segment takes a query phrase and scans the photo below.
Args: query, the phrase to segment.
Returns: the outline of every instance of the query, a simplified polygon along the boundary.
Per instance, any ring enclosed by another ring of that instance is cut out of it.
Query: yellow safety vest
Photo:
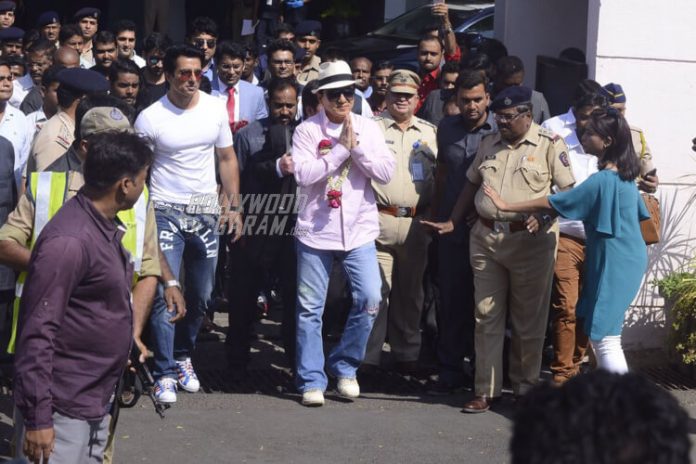
[[[40,233],[49,221],[63,205],[67,197],[69,172],[44,172],[32,172],[28,187],[29,192],[34,199],[35,208],[33,232],[27,247],[32,250]],[[147,216],[148,191],[146,186],[133,208],[118,212],[117,216],[126,227],[126,232],[121,240],[124,248],[130,252],[137,281],[137,276],[141,270],[145,237],[145,227]],[[27,275],[27,271],[22,271],[18,277],[15,290],[15,298],[13,304],[12,333],[7,352],[14,354],[19,313],[20,302],[24,285]]]

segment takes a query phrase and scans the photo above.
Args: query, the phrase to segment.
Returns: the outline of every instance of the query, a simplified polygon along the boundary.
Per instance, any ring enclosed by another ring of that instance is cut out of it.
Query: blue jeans
[[[212,215],[188,214],[177,208],[183,205],[163,206],[156,204],[155,213],[160,247],[173,273],[178,281],[182,262],[185,276],[184,291],[187,312],[184,319],[174,324],[168,321],[175,313],[168,312],[163,296],[163,286],[159,284],[150,318],[154,364],[153,376],[157,379],[164,377],[177,378],[177,371],[175,361],[190,357],[195,345],[197,335],[210,302],[213,288],[219,242],[216,232],[217,217]]]
[[[328,382],[324,367],[325,362],[322,338],[322,318],[327,292],[330,272],[335,259],[340,260],[347,275],[351,290],[353,302],[340,342],[333,348],[328,358],[327,369],[329,373],[340,378],[355,378],[357,369],[364,358],[368,339],[381,301],[381,278],[376,255],[376,248],[373,242],[349,251],[335,251],[314,249],[297,241],[297,265],[298,277],[296,321],[297,325],[297,342],[296,353],[297,369],[296,384],[300,393],[314,389],[325,390]]]

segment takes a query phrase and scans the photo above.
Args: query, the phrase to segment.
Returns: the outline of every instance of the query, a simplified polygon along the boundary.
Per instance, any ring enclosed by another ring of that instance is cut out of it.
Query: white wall
[[[664,238],[661,243],[650,247],[650,263],[644,286],[627,318],[624,339],[628,348],[659,346],[663,341],[664,332],[659,330],[663,315],[660,308],[662,303],[650,281],[682,266],[693,257],[696,233],[693,198],[696,193],[696,154],[691,149],[691,140],[696,134],[696,113],[692,104],[696,95],[696,30],[693,26],[693,20],[696,16],[696,3],[692,0],[673,0],[658,2],[651,0],[589,0],[589,14],[587,46],[590,77],[601,83],[616,82],[621,84],[627,96],[627,118],[630,123],[644,129],[647,140],[652,149],[661,184],[659,195],[662,205]]]
[[[587,0],[496,0],[495,23],[495,36],[507,46],[509,54],[520,56],[526,67],[525,85],[533,86],[535,82],[536,60],[537,55],[557,57],[562,50],[569,47],[575,47],[584,51],[586,46]]]

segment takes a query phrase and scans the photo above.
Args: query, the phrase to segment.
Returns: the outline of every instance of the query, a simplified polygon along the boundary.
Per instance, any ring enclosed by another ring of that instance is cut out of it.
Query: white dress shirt
[[[593,174],[598,172],[597,157],[593,155],[586,154],[577,136],[576,129],[576,120],[571,107],[567,113],[548,119],[542,123],[542,127],[549,129],[563,138],[568,148],[571,168],[576,181],[575,186],[579,185]],[[570,220],[563,218],[559,218],[560,232],[584,240],[586,237],[582,221]]]
[[[15,179],[18,187],[20,186],[24,164],[26,163],[28,157],[31,144],[30,136],[31,132],[26,116],[18,109],[8,104],[5,107],[5,111],[0,124],[0,135],[9,140],[13,144],[15,161],[14,167]]]
[[[212,91],[212,95],[225,102],[225,108],[229,97],[228,86],[218,78],[218,88],[223,90]],[[240,86],[239,81],[235,84],[234,89],[235,102],[234,109],[234,122],[236,123],[240,121],[240,97],[239,88]]]
[[[147,65],[145,61],[142,57],[138,56],[133,50],[133,52],[130,58],[139,68],[143,68]]]
[[[9,101],[9,104],[18,109],[22,102],[29,92],[34,86],[32,79],[29,73],[28,73],[23,76],[13,81],[13,92],[11,97]]]

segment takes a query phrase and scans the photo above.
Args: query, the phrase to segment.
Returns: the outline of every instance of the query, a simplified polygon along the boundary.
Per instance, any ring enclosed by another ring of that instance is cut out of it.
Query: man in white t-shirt
[[[223,103],[199,90],[204,57],[202,52],[188,45],[179,45],[168,48],[164,60],[164,71],[169,87],[167,94],[142,112],[135,123],[136,130],[151,140],[155,156],[151,170],[150,195],[155,207],[160,247],[177,279],[160,285],[150,319],[153,337],[155,393],[159,402],[172,403],[176,401],[176,386],[190,392],[197,392],[200,385],[191,363],[191,356],[199,329],[211,297],[218,253],[218,231],[234,232],[233,241],[241,236],[241,217],[239,207],[239,172],[226,110]],[[186,317],[175,325],[169,321],[175,315],[172,303],[163,299],[163,288],[179,286],[178,275],[183,263],[186,276]],[[223,195],[219,210],[216,176],[216,154]]]

